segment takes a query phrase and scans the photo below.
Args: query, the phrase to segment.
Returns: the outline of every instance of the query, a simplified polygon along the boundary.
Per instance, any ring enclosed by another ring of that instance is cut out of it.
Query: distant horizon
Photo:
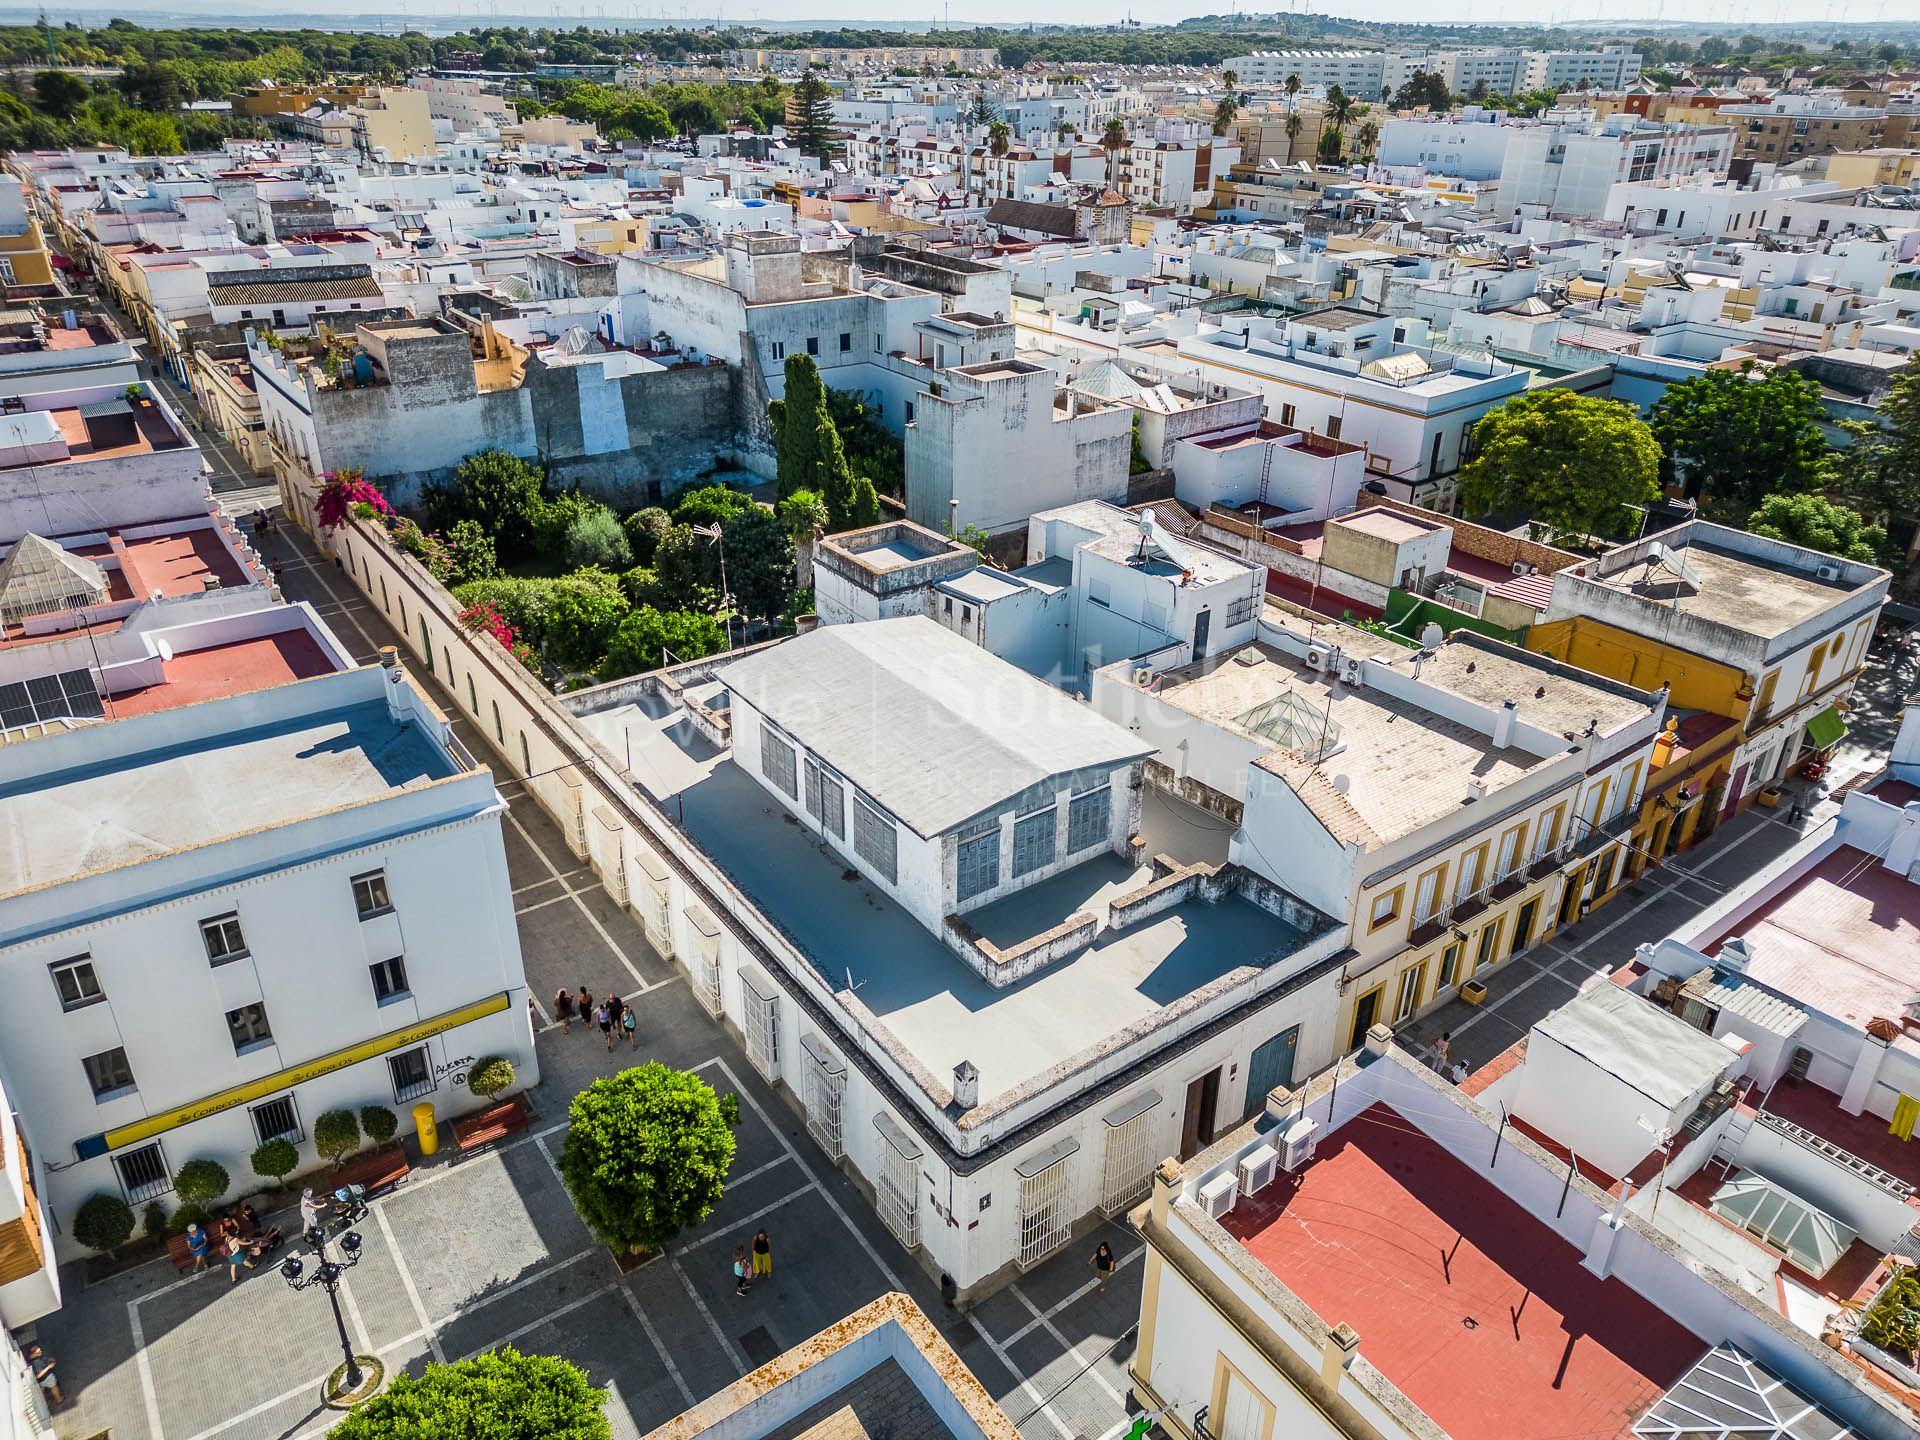
[[[526,22],[570,28],[578,24],[657,28],[712,20],[724,26],[773,25],[785,30],[908,25],[964,29],[976,26],[1015,29],[1035,23],[1031,8],[997,0],[982,0],[954,16],[951,0],[928,0],[926,17],[914,17],[884,0],[836,0],[834,16],[810,17],[800,7],[761,0],[710,0],[698,5],[635,0],[492,0],[487,14],[476,14],[469,0],[421,0],[349,14],[194,0],[145,7],[100,1],[46,7],[50,22],[96,23],[119,15],[158,29],[168,24],[195,28],[268,26],[282,29],[298,19],[331,30],[397,31],[400,19],[462,20],[465,26]],[[1471,16],[1436,17],[1416,0],[1360,0],[1337,9],[1281,11],[1278,19],[1314,17],[1397,24],[1687,31],[1703,28],[1804,29],[1836,25],[1888,25],[1920,32],[1920,20],[1908,20],[1890,0],[1832,0],[1809,7],[1771,0],[1743,6],[1732,0],[1707,0],[1690,14],[1674,14],[1667,0],[1581,0],[1545,8],[1519,0],[1491,0]],[[1089,0],[1070,0],[1050,8],[1045,24],[1097,27],[1115,24],[1115,8]],[[1181,0],[1146,17],[1143,6],[1119,11],[1152,27],[1239,8],[1207,0]],[[38,5],[0,6],[6,16],[36,17]]]

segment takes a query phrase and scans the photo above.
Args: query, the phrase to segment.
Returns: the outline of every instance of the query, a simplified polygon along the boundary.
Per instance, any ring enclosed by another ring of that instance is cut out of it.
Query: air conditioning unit
[[[1530,563],[1517,561],[1512,564],[1511,571],[1517,577],[1526,576],[1535,573],[1536,567]]]
[[[1829,563],[1818,566],[1816,574],[1818,579],[1824,582],[1837,582],[1840,577],[1840,567],[1836,564]]]
[[[1200,1204],[1209,1216],[1216,1219],[1222,1218],[1232,1210],[1238,1194],[1238,1183],[1234,1173],[1226,1172],[1216,1177],[1200,1188],[1199,1195]]]
[[[1359,687],[1362,683],[1362,657],[1342,657],[1340,675],[1343,682],[1352,686]]]
[[[1282,1134],[1281,1166],[1289,1173],[1297,1173],[1313,1158],[1317,1145],[1318,1122],[1309,1116],[1302,1115],[1294,1120]]]
[[[1305,659],[1308,666],[1318,671],[1326,670],[1331,652],[1328,648],[1319,646],[1310,646],[1306,652]]]
[[[1239,1189],[1241,1194],[1250,1196],[1257,1193],[1273,1180],[1278,1162],[1278,1154],[1272,1145],[1263,1144],[1241,1158],[1238,1163]]]

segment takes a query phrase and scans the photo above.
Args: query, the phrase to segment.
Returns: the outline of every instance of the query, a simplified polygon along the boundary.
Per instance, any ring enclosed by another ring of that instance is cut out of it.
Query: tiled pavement
[[[545,814],[510,781],[506,842],[528,980],[542,1006],[560,985],[628,994],[642,1019],[636,1047],[608,1054],[599,1035],[544,1025],[532,1132],[480,1156],[428,1160],[359,1227],[365,1248],[340,1297],[355,1348],[407,1369],[508,1344],[570,1357],[609,1390],[615,1436],[639,1435],[890,1288],[909,1291],[1031,1440],[1099,1440],[1119,1431],[1139,1288],[1138,1240],[1110,1224],[964,1316],[943,1307],[935,1283],[882,1227],[858,1189],[814,1148],[797,1113],[765,1084],[631,920],[574,860]],[[116,1440],[307,1440],[324,1432],[331,1416],[318,1407],[318,1384],[340,1355],[331,1315],[320,1292],[293,1293],[268,1269],[230,1286],[221,1273],[182,1278],[157,1260],[88,1288],[77,1268],[66,1272],[67,1305],[38,1327],[72,1397],[55,1419],[59,1435],[79,1438],[110,1429]],[[726,1195],[710,1221],[625,1278],[582,1228],[552,1168],[569,1097],[599,1074],[652,1058],[698,1072],[742,1097],[739,1147]],[[359,659],[393,639],[383,620],[298,537],[280,533],[266,545],[289,599],[310,601]],[[730,1251],[764,1225],[775,1244],[775,1275],[743,1298],[733,1294]],[[1124,1259],[1106,1293],[1095,1292],[1088,1257],[1101,1237]],[[458,726],[473,753],[490,758],[483,736]]]

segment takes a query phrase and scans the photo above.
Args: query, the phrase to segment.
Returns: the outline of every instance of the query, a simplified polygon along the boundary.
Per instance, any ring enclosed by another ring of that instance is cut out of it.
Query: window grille
[[[1033,1266],[1064,1244],[1069,1236],[1072,1216],[1068,1190],[1073,1147],[1069,1149],[1051,1148],[1029,1166],[1015,1166],[1020,1178],[1020,1246],[1017,1262],[1022,1269]]]
[[[777,1080],[779,1071],[777,1013],[777,1000],[773,994],[764,992],[743,969],[740,977],[743,1001],[742,1026],[750,1061],[765,1080]]]
[[[1162,1098],[1155,1092],[1149,1091],[1104,1116],[1105,1149],[1102,1188],[1102,1211],[1109,1216],[1121,1213],[1142,1197],[1148,1188],[1154,1162],[1152,1146],[1151,1123]]]
[[[114,1162],[129,1204],[138,1204],[170,1191],[174,1187],[160,1146],[157,1142],[114,1156]]]
[[[718,927],[706,910],[697,904],[688,904],[683,912],[694,933],[694,941],[688,959],[695,992],[712,1015],[719,1016],[723,1013]]]
[[[856,792],[854,811],[854,851],[889,883],[897,883],[897,833],[893,823],[880,808],[863,795]]]
[[[432,1092],[437,1088],[428,1058],[427,1049],[423,1046],[388,1057],[388,1062],[396,1103],[403,1103]]]
[[[920,1243],[918,1229],[919,1162],[922,1154],[920,1147],[887,1116],[883,1114],[875,1116],[875,1125],[882,1138],[876,1182],[876,1205],[883,1222],[899,1242],[911,1251]]]
[[[288,1095],[251,1107],[250,1111],[258,1141],[262,1144],[281,1138],[297,1142],[303,1137],[292,1095]]]
[[[808,1132],[831,1159],[838,1161],[844,1154],[842,1130],[842,1104],[846,1075],[844,1064],[819,1038],[805,1034],[802,1038],[803,1064],[803,1098]]]

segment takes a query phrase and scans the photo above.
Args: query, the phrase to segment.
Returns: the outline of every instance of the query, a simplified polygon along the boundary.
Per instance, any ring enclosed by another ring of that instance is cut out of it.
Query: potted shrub
[[[298,1148],[284,1137],[266,1142],[258,1147],[251,1156],[251,1166],[256,1174],[272,1182],[277,1189],[298,1166],[300,1158]]]
[[[378,1105],[370,1105],[362,1108],[359,1114],[360,1127],[369,1141],[376,1146],[382,1146],[392,1140],[398,1129],[398,1122],[395,1113],[386,1107]]]
[[[503,1056],[492,1056],[479,1061],[469,1073],[467,1081],[469,1091],[484,1101],[488,1101],[512,1087],[516,1078],[513,1064]]]
[[[209,1206],[226,1193],[230,1185],[229,1173],[215,1161],[204,1159],[194,1159],[183,1164],[175,1176],[174,1187],[175,1194],[184,1205]]]
[[[117,1195],[101,1192],[93,1195],[80,1206],[73,1219],[72,1232],[75,1239],[89,1248],[104,1253],[111,1253],[128,1240],[134,1229],[134,1215],[128,1204]]]
[[[359,1146],[360,1129],[354,1113],[348,1109],[325,1112],[316,1120],[313,1133],[315,1147],[320,1156],[337,1166]]]

